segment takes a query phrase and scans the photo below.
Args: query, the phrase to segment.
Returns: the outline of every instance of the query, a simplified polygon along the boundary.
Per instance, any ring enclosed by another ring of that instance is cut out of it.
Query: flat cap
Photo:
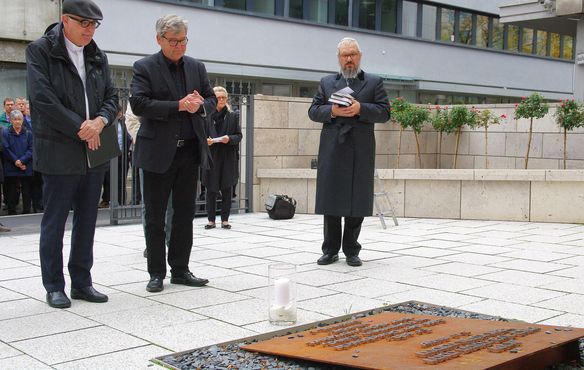
[[[103,19],[102,13],[100,9],[93,1],[89,0],[64,0],[62,7],[62,14],[68,14],[75,15],[86,19],[99,20]]]

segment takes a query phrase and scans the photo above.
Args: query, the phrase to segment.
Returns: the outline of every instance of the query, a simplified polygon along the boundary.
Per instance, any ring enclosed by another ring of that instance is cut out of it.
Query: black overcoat
[[[362,72],[349,86],[355,92],[351,93],[361,105],[359,117],[331,117],[332,104],[327,101],[331,94],[347,86],[346,80],[339,74],[327,76],[321,79],[320,85],[309,109],[308,113],[311,120],[323,123],[320,138],[318,161],[315,213],[334,216],[364,217],[372,215],[373,209],[374,176],[375,164],[375,148],[374,123],[388,122],[390,115],[390,105],[380,77]]]
[[[239,168],[238,164],[239,158],[239,145],[242,138],[242,134],[239,121],[239,113],[226,111],[224,121],[224,132],[217,132],[214,121],[216,114],[207,115],[207,136],[212,137],[216,137],[226,135],[230,136],[228,144],[219,143],[215,143],[209,147],[212,155],[213,165],[210,169],[203,171],[202,178],[202,184],[208,189],[214,192],[224,189],[232,187],[237,183],[239,176]]]
[[[62,22],[49,28],[44,36],[30,44],[26,50],[27,72],[27,89],[30,99],[33,128],[33,166],[36,171],[46,174],[60,175],[69,174],[84,175],[88,169],[85,143],[78,136],[80,126],[86,119],[85,92],[87,96],[89,108],[89,118],[93,119],[99,116],[106,117],[111,125],[114,121],[118,108],[118,96],[110,75],[110,70],[106,54],[98,48],[93,39],[84,49],[84,55],[86,74],[86,84],[85,88],[76,68],[70,59],[65,45]]]
[[[151,172],[162,174],[169,169],[175,155],[180,132],[181,112],[178,111],[179,101],[184,95],[177,91],[175,83],[171,75],[162,51],[134,62],[134,74],[131,85],[131,93],[130,102],[133,113],[140,118],[141,125],[138,131],[134,154],[135,166]],[[198,144],[196,147],[201,151],[196,155],[200,160],[201,168],[206,169],[210,164],[210,152],[207,145],[205,129],[205,120],[203,116],[214,111],[216,106],[216,97],[210,85],[205,66],[199,61],[187,56],[183,56],[186,85],[186,90],[190,92],[196,89],[204,99],[204,106],[200,108],[198,112],[189,115],[192,123]]]

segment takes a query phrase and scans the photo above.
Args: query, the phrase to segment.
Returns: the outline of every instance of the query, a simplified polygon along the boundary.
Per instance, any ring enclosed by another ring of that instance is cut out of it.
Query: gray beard
[[[359,68],[349,70],[341,69],[341,74],[346,80],[351,79],[355,79],[361,71],[360,67],[357,67]]]

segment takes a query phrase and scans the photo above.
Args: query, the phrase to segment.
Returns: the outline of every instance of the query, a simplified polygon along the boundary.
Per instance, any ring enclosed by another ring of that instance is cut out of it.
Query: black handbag
[[[285,219],[290,219],[294,216],[297,202],[293,198],[286,195],[275,194],[269,195],[266,200],[265,207],[268,213],[269,217],[276,220]]]

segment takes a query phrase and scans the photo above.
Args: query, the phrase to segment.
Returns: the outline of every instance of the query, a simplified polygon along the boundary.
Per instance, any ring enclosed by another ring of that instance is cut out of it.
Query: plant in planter
[[[544,101],[543,96],[537,93],[533,93],[527,98],[522,97],[520,103],[515,105],[515,119],[524,118],[530,119],[527,150],[525,158],[525,169],[529,168],[528,167],[529,155],[532,138],[533,126],[533,122],[534,118],[538,119],[544,117],[547,113],[549,109],[548,105]]]
[[[567,140],[567,132],[584,125],[584,107],[580,103],[568,99],[561,101],[561,106],[558,107],[554,115],[557,123],[564,130],[563,151],[563,168],[566,169]]]
[[[396,168],[399,168],[400,164],[401,144],[402,133],[404,129],[404,127],[400,121],[402,113],[411,105],[402,97],[398,97],[391,101],[391,120],[399,124],[400,125],[400,129],[398,142],[398,146],[397,161]]]
[[[402,99],[398,98],[391,104],[394,108],[396,103],[398,105],[397,109],[392,110],[394,120],[400,124],[400,144],[398,147],[398,169],[399,167],[399,161],[401,142],[401,134],[403,130],[409,127],[413,130],[416,142],[416,146],[418,163],[418,167],[421,168],[421,157],[420,153],[419,140],[418,136],[422,129],[424,124],[430,119],[430,112],[425,108],[413,105]]]
[[[489,168],[488,155],[488,126],[495,124],[499,124],[501,118],[506,118],[506,115],[497,116],[492,113],[489,109],[487,109],[480,111],[475,109],[475,127],[484,128],[485,146],[485,168],[487,169]]]
[[[453,168],[455,169],[457,165],[457,158],[459,149],[459,145],[462,127],[466,124],[472,126],[475,122],[476,112],[470,110],[465,106],[459,105],[451,109],[449,115],[449,126],[447,131],[452,132],[456,131],[456,142],[454,159],[453,164]]]
[[[435,113],[431,119],[431,124],[434,129],[439,133],[438,144],[438,150],[437,167],[441,169],[441,155],[442,137],[444,132],[449,133],[446,131],[449,126],[449,121],[448,106],[441,108],[438,104],[435,108]]]

